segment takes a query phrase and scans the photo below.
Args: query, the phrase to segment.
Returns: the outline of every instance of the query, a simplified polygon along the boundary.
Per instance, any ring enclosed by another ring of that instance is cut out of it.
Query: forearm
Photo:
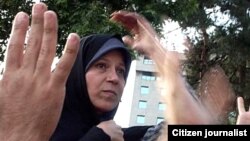
[[[1,132],[0,135],[1,140],[6,141],[48,141],[50,137],[50,135],[43,135],[39,133],[35,133],[36,129],[30,130],[26,128],[27,129],[17,129],[18,127],[15,129],[11,129],[3,131],[0,131]]]
[[[181,75],[180,65],[179,60],[178,53],[173,52],[165,50],[158,40],[154,38],[153,43],[154,47],[154,51],[151,51],[150,54],[151,59],[155,62],[157,70],[161,79],[159,83],[164,90],[163,94],[167,105],[167,112],[168,110],[167,119],[169,124],[207,124],[210,122],[208,113],[201,103],[199,103],[199,100],[195,99],[188,90],[185,80]],[[185,116],[191,114],[194,116]]]

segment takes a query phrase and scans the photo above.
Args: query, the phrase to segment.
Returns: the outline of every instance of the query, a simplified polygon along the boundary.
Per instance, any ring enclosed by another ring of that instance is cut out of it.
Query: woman
[[[122,130],[120,126],[116,125],[114,121],[112,120],[118,107],[123,91],[130,67],[131,61],[131,57],[129,52],[123,43],[121,37],[118,35],[94,34],[81,39],[79,52],[66,84],[66,95],[62,113],[60,120],[55,132],[50,140],[53,141],[76,141],[80,140],[83,141],[87,140],[94,141],[108,141],[123,140],[123,135],[125,140],[139,140],[150,126],[135,127]]]

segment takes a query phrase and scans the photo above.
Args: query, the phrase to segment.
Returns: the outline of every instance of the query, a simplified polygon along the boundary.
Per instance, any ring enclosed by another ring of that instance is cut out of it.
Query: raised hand
[[[57,125],[60,115],[65,95],[65,84],[69,73],[76,57],[79,46],[79,36],[73,33],[69,35],[65,48],[64,53],[55,70],[51,73],[51,66],[55,56],[57,41],[57,29],[58,27],[56,14],[52,11],[47,11],[47,6],[41,2],[33,5],[31,26],[27,44],[24,49],[26,34],[29,24],[29,16],[23,12],[19,12],[15,17],[9,42],[7,49],[6,64],[0,85],[0,136],[1,140],[15,141],[15,140],[38,141],[42,140],[43,141],[48,140]]]
[[[130,32],[132,36],[124,36],[124,42],[136,50],[151,58],[156,63],[156,67],[162,80],[160,84],[164,89],[165,98],[167,106],[166,105],[168,114],[166,114],[167,122],[170,124],[206,124],[211,123],[211,118],[208,116],[209,114],[200,102],[194,99],[187,89],[185,80],[183,78],[180,74],[181,73],[179,59],[175,52],[167,51],[163,48],[155,31],[148,21],[141,15],[133,12],[123,11],[114,12],[111,16],[111,20],[122,25]]]
[[[156,51],[155,50],[159,49],[161,50],[163,48],[159,47],[159,48],[154,45],[161,46],[159,43],[159,39],[158,35],[153,28],[149,22],[142,16],[134,12],[123,11],[119,11],[111,14],[111,16],[110,20],[114,22],[116,22],[124,26],[131,34],[131,36],[126,36],[123,38],[124,42],[134,49],[141,53],[148,56],[149,57],[151,57],[152,53]]]
[[[241,125],[245,124],[250,125],[250,113],[249,108],[247,111],[245,108],[244,103],[244,99],[242,97],[238,97],[237,100],[238,111],[238,115],[236,124]]]
[[[235,98],[236,100],[235,94],[230,84],[229,80],[224,71],[220,66],[217,65],[209,68],[204,74],[197,90],[197,94],[198,94],[202,104],[205,106],[208,111],[210,115],[209,117],[212,117],[212,120],[214,124],[226,124],[228,121],[228,115],[230,111],[232,111],[233,108],[235,104]]]

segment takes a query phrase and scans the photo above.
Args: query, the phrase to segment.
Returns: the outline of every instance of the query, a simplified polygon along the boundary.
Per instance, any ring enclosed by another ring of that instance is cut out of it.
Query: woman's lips
[[[116,97],[117,93],[115,91],[111,90],[103,90],[103,92],[108,94],[115,95]]]

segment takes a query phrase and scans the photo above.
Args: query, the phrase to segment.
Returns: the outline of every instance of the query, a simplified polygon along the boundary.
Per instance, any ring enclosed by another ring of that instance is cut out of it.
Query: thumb
[[[134,41],[132,37],[128,35],[127,35],[122,38],[122,39],[125,44],[130,47],[133,47]]]

